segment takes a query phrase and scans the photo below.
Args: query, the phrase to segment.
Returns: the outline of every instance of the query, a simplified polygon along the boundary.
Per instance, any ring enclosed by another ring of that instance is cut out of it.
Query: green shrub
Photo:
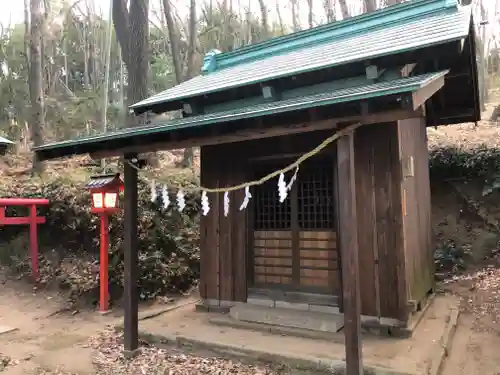
[[[483,195],[488,195],[500,189],[500,149],[494,148],[490,148],[484,145],[474,148],[444,147],[431,149],[429,156],[430,175],[432,180],[461,179],[479,179],[484,182]]]
[[[500,149],[490,148],[484,145],[474,148],[444,147],[430,149],[429,162],[431,177],[442,179],[471,178],[481,178],[486,179],[490,178],[500,170]]]
[[[40,208],[39,214],[46,216],[47,222],[39,227],[40,256],[40,270],[42,282],[57,281],[61,287],[70,289],[73,298],[83,295],[90,296],[96,300],[98,295],[99,253],[99,218],[90,212],[90,195],[83,185],[60,178],[46,183],[39,180],[11,181],[0,186],[0,197],[44,197],[50,200],[50,206]],[[174,204],[165,211],[161,206],[161,202],[151,204],[149,187],[141,179],[139,183],[138,232],[139,260],[139,290],[141,299],[149,299],[168,292],[182,291],[187,289],[199,278],[199,197],[195,194],[186,194],[186,207],[182,215],[177,211]],[[27,228],[15,226],[1,227],[0,236],[0,251],[4,253],[0,260],[17,272],[24,273],[29,270]],[[123,214],[116,214],[110,220],[109,288],[112,298],[120,298],[123,287]],[[10,209],[9,216],[22,214],[23,208]],[[175,202],[174,192],[170,191],[171,201]],[[193,181],[184,181],[185,185],[192,185]]]

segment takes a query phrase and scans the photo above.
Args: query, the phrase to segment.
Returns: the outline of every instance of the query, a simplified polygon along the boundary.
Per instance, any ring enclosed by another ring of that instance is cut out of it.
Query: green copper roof
[[[0,145],[11,145],[15,143],[5,138],[0,136]]]
[[[155,105],[184,99],[303,73],[418,49],[462,39],[468,36],[471,19],[471,6],[461,6],[454,0],[416,0],[364,15],[277,38],[228,53],[211,53],[205,60],[205,73],[170,89],[155,95],[132,106],[136,110],[143,108],[147,109]]]
[[[0,155],[6,155],[4,154],[8,151],[9,147],[10,146],[14,144],[15,143],[5,138],[0,136]]]
[[[107,142],[111,141],[131,139],[145,135],[160,134],[166,133],[181,129],[205,126],[226,122],[258,117],[322,106],[368,99],[384,96],[416,91],[445,75],[449,71],[443,71],[418,76],[401,78],[389,81],[327,91],[317,94],[300,96],[284,100],[249,106],[237,109],[178,119],[148,126],[129,128],[115,132],[91,137],[49,144],[33,148],[42,160],[76,154],[81,154],[89,152],[88,146],[92,146],[93,152],[98,148],[103,150],[107,149]]]

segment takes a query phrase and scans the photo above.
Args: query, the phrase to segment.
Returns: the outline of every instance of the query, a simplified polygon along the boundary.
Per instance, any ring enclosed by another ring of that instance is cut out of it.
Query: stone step
[[[330,332],[334,333],[339,331],[343,327],[344,323],[343,316],[339,314],[326,313],[280,308],[274,308],[245,304],[239,304],[231,308],[229,313],[231,318],[245,322],[258,323],[285,327],[303,329],[322,332]]]

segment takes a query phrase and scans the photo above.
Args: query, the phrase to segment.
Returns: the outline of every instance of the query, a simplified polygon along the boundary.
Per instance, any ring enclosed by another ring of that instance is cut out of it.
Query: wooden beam
[[[281,95],[280,94],[276,89],[274,86],[268,85],[262,85],[261,88],[263,98],[270,101],[279,100]]]
[[[124,170],[124,346],[125,354],[129,356],[133,356],[139,347],[138,336],[138,291],[137,287],[138,279],[138,249],[137,240],[138,218],[138,171],[128,163],[137,157],[134,153],[125,155]]]
[[[91,154],[92,158],[97,159],[108,157],[119,156],[128,153],[141,153],[204,146],[245,141],[253,139],[261,139],[275,137],[292,134],[297,134],[321,130],[335,129],[341,124],[359,122],[363,124],[369,124],[396,121],[403,119],[416,117],[420,116],[413,111],[406,109],[399,109],[380,113],[334,118],[312,122],[289,125],[272,126],[257,128],[253,127],[248,129],[244,129],[227,135],[215,135],[184,140],[176,140],[151,143],[117,149],[101,151]]]
[[[415,63],[409,63],[411,64],[407,64],[401,68],[400,72],[400,76],[403,77],[408,77],[412,71],[413,71],[417,64]]]
[[[344,321],[345,346],[346,354],[346,375],[359,375],[363,374],[361,334],[361,306],[359,274],[356,204],[355,185],[354,150],[354,132],[341,137],[337,140],[337,164],[338,202],[338,226],[341,254]]]
[[[444,75],[434,81],[428,85],[412,93],[412,106],[413,110],[417,110],[420,107],[439,90],[444,86],[445,79]]]

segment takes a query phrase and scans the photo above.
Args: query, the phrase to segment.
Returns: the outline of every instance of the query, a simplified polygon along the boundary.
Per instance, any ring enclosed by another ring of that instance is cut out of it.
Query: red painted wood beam
[[[29,225],[30,252],[32,267],[32,276],[35,281],[37,280],[39,275],[38,268],[38,240],[37,225],[42,224],[46,222],[46,218],[37,216],[37,206],[49,204],[49,200],[41,198],[0,198],[0,225]],[[5,212],[7,207],[11,207],[12,206],[29,206],[30,210],[29,215],[24,217],[6,217]]]
[[[31,217],[4,217],[0,216],[0,225],[27,225],[32,223],[33,221]],[[46,223],[46,218],[44,217],[35,217],[35,219],[34,223],[37,224],[42,224]]]
[[[0,206],[19,206],[46,205],[50,204],[48,199],[38,198],[0,198]]]

